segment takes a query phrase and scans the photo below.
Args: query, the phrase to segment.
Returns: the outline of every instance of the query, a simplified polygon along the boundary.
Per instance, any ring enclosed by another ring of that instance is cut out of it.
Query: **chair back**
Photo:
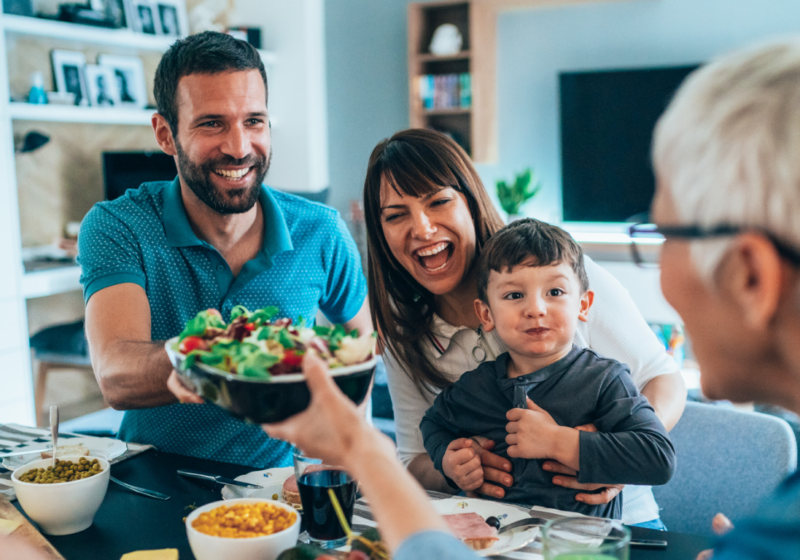
[[[729,517],[734,524],[755,511],[760,501],[774,490],[797,467],[797,446],[794,434],[786,420],[755,412],[746,412],[726,407],[689,402],[681,419],[670,434],[677,456],[677,470],[667,485],[653,487],[654,496],[661,510],[661,519],[670,531],[712,536],[711,520],[719,511]]]

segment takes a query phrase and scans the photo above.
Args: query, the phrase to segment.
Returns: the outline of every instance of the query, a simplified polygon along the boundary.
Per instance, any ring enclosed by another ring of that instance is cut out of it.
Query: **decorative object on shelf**
[[[442,56],[453,55],[460,52],[463,42],[462,36],[457,26],[450,23],[446,23],[437,27],[433,34],[429,49],[432,54]]]
[[[3,13],[24,16],[34,16],[33,11],[32,0],[3,0]]]
[[[106,55],[98,55],[97,63],[101,66],[111,69],[115,78],[118,92],[120,105],[143,109],[147,105],[148,97],[142,60],[138,57],[130,56]]]
[[[156,8],[155,3],[149,0],[133,0],[132,7],[132,17],[133,29],[138,32],[151,35],[161,35],[161,22],[157,20],[158,16],[158,12]]]
[[[42,72],[35,72],[31,74],[31,86],[28,97],[28,103],[35,104],[47,104],[48,100],[44,90],[44,78]]]
[[[117,27],[115,22],[107,18],[105,12],[92,9],[85,4],[67,3],[59,6],[58,20],[65,22],[102,27],[112,28]]]
[[[85,53],[77,51],[53,50],[51,54],[57,92],[69,92],[75,94],[75,105],[86,106],[88,103],[87,91],[84,74],[84,70],[86,65]]]
[[[85,70],[90,105],[101,107],[113,107],[119,105],[120,99],[116,78],[113,69],[109,67],[96,65],[86,65]]]
[[[15,153],[30,153],[42,147],[50,141],[50,137],[45,134],[35,131],[30,131],[24,135],[15,139]]]
[[[425,110],[470,109],[472,104],[471,76],[468,72],[459,74],[424,74],[417,77],[417,88],[422,105]]]
[[[158,14],[158,19],[160,23],[160,34],[166,36],[182,37],[188,35],[188,19],[186,14],[185,3],[181,0],[156,0],[155,3]]]
[[[129,13],[130,7],[125,0],[89,0],[89,4],[92,10],[103,13],[108,21],[112,23],[114,27],[121,28],[128,27],[130,15]]]
[[[48,101],[48,104],[55,105],[75,105],[75,94],[70,92],[65,92],[51,91],[46,93]]]
[[[496,182],[497,192],[498,198],[502,208],[508,215],[508,221],[511,222],[519,216],[520,210],[523,204],[535,196],[541,188],[541,182],[537,181],[535,185],[531,186],[533,176],[531,168],[528,168],[521,173],[516,175],[513,183],[509,184],[504,180],[500,180]]]
[[[227,28],[226,32],[238,39],[246,41],[257,49],[261,49],[261,29],[256,27],[248,27],[239,26],[235,27]]]
[[[187,0],[187,6],[189,18],[190,33],[199,33],[205,31],[217,31],[222,32],[229,27],[228,14],[233,12],[234,4],[234,0]]]

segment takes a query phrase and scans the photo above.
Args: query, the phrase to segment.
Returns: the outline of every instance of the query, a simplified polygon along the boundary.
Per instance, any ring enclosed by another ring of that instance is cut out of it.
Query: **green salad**
[[[190,368],[194,363],[199,362],[232,373],[252,378],[267,379],[274,376],[301,372],[302,359],[308,349],[313,349],[333,368],[355,365],[369,360],[373,355],[376,337],[375,333],[359,336],[357,328],[347,333],[343,325],[325,326],[308,326],[301,316],[296,324],[289,318],[273,319],[278,313],[277,307],[268,307],[252,312],[242,306],[237,306],[232,309],[230,323],[226,324],[216,309],[202,311],[189,321],[179,336],[174,349],[185,355],[184,368]]]

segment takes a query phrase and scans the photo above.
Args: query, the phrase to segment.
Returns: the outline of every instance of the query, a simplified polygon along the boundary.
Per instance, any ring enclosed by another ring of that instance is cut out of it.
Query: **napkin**
[[[177,549],[162,549],[156,550],[138,551],[124,554],[121,558],[121,560],[179,560],[179,554]]]

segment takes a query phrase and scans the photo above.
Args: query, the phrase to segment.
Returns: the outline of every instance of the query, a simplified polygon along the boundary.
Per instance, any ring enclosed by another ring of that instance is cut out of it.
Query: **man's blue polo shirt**
[[[145,289],[150,305],[152,341],[161,341],[176,336],[198,311],[216,307],[228,321],[233,306],[241,304],[252,310],[273,304],[280,309],[280,316],[313,319],[319,308],[331,322],[342,323],[352,319],[365,301],[366,287],[356,246],[336,210],[264,186],[258,199],[264,214],[264,237],[261,251],[235,277],[224,259],[214,247],[198,238],[189,224],[177,181],[147,183],[114,201],[97,203],[83,221],[79,238],[79,251],[85,302],[103,288],[122,283],[136,283]],[[122,440],[153,444],[164,451],[260,467],[291,465],[291,445],[268,437],[259,426],[245,424],[215,405],[175,404],[156,408],[126,411],[120,433]]]

